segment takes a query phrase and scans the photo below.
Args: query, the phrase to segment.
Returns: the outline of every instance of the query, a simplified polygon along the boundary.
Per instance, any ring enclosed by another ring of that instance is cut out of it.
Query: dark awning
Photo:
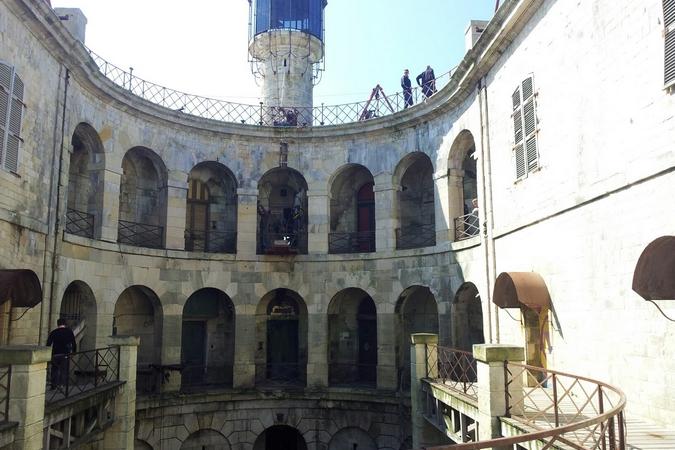
[[[642,297],[647,300],[675,300],[675,236],[663,236],[650,243],[644,250],[638,260],[634,273],[632,289]]]
[[[42,301],[42,291],[39,278],[33,271],[24,269],[13,270],[5,269],[0,271],[0,305],[10,299],[13,307],[33,307]]]
[[[548,308],[550,304],[550,296],[546,285],[543,279],[539,274],[532,272],[503,272],[497,278],[494,289],[493,298],[493,302],[501,308],[519,308],[523,305],[535,310],[540,311],[544,308]]]

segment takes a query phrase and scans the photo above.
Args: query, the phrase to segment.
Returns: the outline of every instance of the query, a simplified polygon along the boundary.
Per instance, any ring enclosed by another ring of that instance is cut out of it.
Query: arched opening
[[[112,335],[131,336],[138,336],[140,340],[137,356],[137,392],[155,392],[159,387],[158,369],[161,363],[162,333],[162,308],[158,297],[152,290],[144,286],[137,285],[128,288],[122,292],[115,305],[113,319]]]
[[[396,231],[397,249],[405,249],[432,246],[436,244],[435,227],[435,212],[433,166],[428,156],[423,153],[418,152],[407,155],[397,166],[395,180],[401,186],[398,195],[398,213],[399,225]]]
[[[307,253],[307,183],[301,174],[295,170],[287,167],[278,167],[267,172],[261,179],[258,185],[258,254],[272,254]]]
[[[485,342],[483,330],[483,320],[481,300],[478,290],[473,283],[468,282],[461,285],[456,294],[452,306],[452,347],[461,350],[471,352],[474,344],[481,344]]]
[[[180,450],[229,450],[231,447],[228,440],[220,433],[211,429],[202,429],[191,434],[181,445]]]
[[[373,438],[365,431],[356,427],[350,427],[346,428],[343,428],[333,435],[328,445],[328,450],[377,450],[378,448]]]
[[[59,317],[65,319],[67,327],[71,329],[75,335],[77,344],[77,351],[93,350],[96,345],[96,301],[93,293],[91,289],[86,283],[79,281],[74,281],[68,285],[63,295]]]
[[[448,166],[448,196],[449,214],[454,223],[454,237],[455,241],[466,239],[478,235],[480,231],[478,213],[477,158],[475,143],[472,133],[467,130],[463,130],[454,141],[450,151]]]
[[[232,385],[235,338],[235,317],[233,304],[229,297],[221,291],[211,288],[205,288],[193,293],[187,301],[183,309],[181,357],[182,364],[181,379],[183,388],[212,385],[213,386]]]
[[[263,433],[259,435],[254,444],[253,450],[307,450],[307,445],[301,433],[295,428],[285,425],[276,425],[266,429]]]
[[[374,183],[372,174],[364,166],[352,164],[340,169],[330,186],[330,220],[329,253],[346,253],[369,252],[375,251],[375,207],[373,187]]]
[[[237,213],[237,184],[234,175],[224,166],[215,162],[203,162],[194,167],[189,174],[188,185],[185,237],[185,249],[189,251],[200,251],[218,253],[236,253]]]
[[[331,301],[328,308],[329,346],[329,384],[334,385],[363,385],[375,388],[376,382],[377,360],[377,321],[375,304],[371,297],[363,290],[355,288],[348,288],[335,295]]]
[[[165,244],[166,214],[167,208],[167,171],[160,157],[149,149],[142,147],[134,147],[127,152],[122,161],[122,171],[120,191],[118,237],[119,243],[143,247],[156,248],[163,248]]]
[[[296,386],[304,386],[306,382],[306,372],[308,345],[307,336],[307,308],[302,298],[296,293],[287,289],[281,288],[270,292],[264,296],[258,306],[256,317],[258,341],[256,355],[256,384],[274,384]]]
[[[411,377],[410,358],[411,334],[418,333],[429,333],[438,334],[439,326],[438,312],[436,299],[428,287],[420,286],[411,286],[403,291],[399,297],[396,307],[397,323],[397,343],[396,350],[400,389],[408,391],[410,387]]]
[[[66,227],[66,232],[72,234],[90,238],[100,237],[103,205],[105,155],[102,143],[97,132],[90,124],[80,123],[76,128],[71,140],[72,148],[70,159],[67,200]]]

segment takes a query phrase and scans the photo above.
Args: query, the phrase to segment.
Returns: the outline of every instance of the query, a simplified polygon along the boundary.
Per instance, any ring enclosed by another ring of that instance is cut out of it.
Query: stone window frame
[[[23,117],[23,111],[26,106],[23,101],[24,95],[24,83],[16,72],[15,67],[10,65],[0,59],[0,166],[11,173],[17,174],[18,172],[20,150],[23,142],[21,135],[21,128]]]
[[[535,88],[534,75],[530,73],[516,88],[511,96],[512,104],[513,144],[512,148],[516,179],[518,181],[527,178],[529,174],[536,171],[540,168],[538,139],[539,125],[537,110],[537,103],[538,93]]]
[[[664,28],[663,32],[664,42],[664,88],[671,92],[675,89],[675,0],[663,0],[663,10]]]

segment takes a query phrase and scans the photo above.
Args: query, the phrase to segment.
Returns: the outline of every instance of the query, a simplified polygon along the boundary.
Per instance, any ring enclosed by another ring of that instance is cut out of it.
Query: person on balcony
[[[76,342],[74,334],[72,330],[66,326],[66,320],[60,317],[57,321],[57,328],[50,332],[46,345],[52,347],[51,375],[50,380],[52,389],[65,384],[69,373],[68,355],[76,351]]]
[[[479,234],[479,216],[478,203],[477,198],[472,199],[472,204],[473,208],[470,214],[471,214],[468,221],[468,231],[467,229],[469,235],[474,236]]]
[[[416,77],[416,81],[418,85],[422,87],[422,90],[425,97],[428,98],[433,95],[436,91],[435,79],[435,75],[433,69],[428,65],[425,71],[420,74]]]
[[[404,110],[408,107],[413,105],[412,86],[411,81],[409,77],[409,70],[405,69],[403,75],[401,79],[401,86],[403,90],[404,102]]]

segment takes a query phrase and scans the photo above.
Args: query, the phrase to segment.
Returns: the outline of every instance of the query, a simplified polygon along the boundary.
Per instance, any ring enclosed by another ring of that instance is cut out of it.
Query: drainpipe
[[[49,303],[47,323],[53,315],[54,295],[57,277],[57,260],[59,248],[59,235],[62,227],[61,220],[61,199],[62,167],[64,152],[65,129],[67,100],[69,85],[70,73],[68,69],[61,65],[61,74],[65,68],[63,95],[63,99],[61,111],[61,121],[59,145],[60,145],[59,151],[55,148],[52,155],[52,168],[57,167],[57,182],[55,187],[53,181],[53,176],[50,184],[49,195],[48,225],[53,231],[53,235],[48,232],[47,241],[52,240],[51,244],[52,249],[50,279],[50,289],[48,299]],[[44,322],[44,315],[41,310],[39,337],[38,345],[44,341],[43,330]],[[52,220],[51,212],[54,212],[53,227],[51,226]],[[58,113],[59,99],[57,95],[57,115]],[[54,199],[54,187],[56,190],[56,195]],[[44,272],[46,272],[46,264],[44,264]],[[52,206],[55,200],[55,207]],[[48,243],[45,248],[49,247]],[[58,154],[58,162],[56,160]]]
[[[485,78],[481,78],[478,89],[481,129],[481,151],[480,155],[481,161],[482,197],[482,203],[480,208],[483,212],[482,240],[484,251],[485,274],[488,291],[487,295],[488,303],[492,305],[492,291],[496,278],[496,265],[493,220],[493,198],[492,194],[490,142],[487,90]],[[492,311],[488,306],[489,341],[499,343],[500,339],[500,332],[498,307],[494,304],[494,336],[492,324]]]

